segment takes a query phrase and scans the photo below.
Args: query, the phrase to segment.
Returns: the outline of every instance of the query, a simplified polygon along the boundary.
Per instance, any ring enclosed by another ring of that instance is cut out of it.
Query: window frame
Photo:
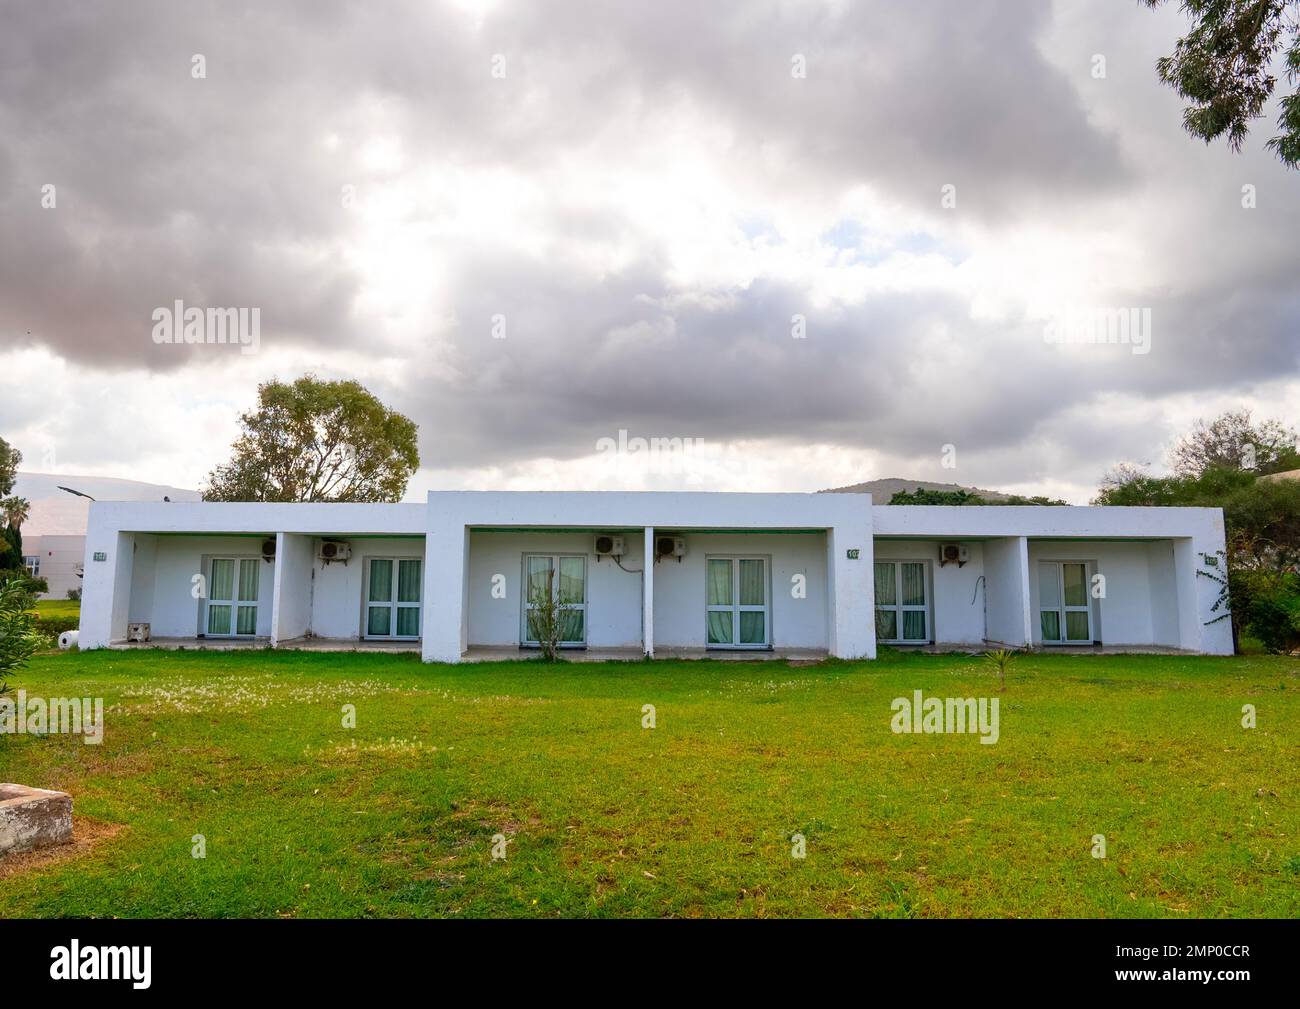
[[[23,566],[28,573],[28,577],[35,578],[40,577],[40,554],[25,555],[22,560]]]
[[[773,649],[772,612],[772,565],[770,555],[750,554],[706,554],[704,569],[704,640],[706,649],[734,651],[760,651]],[[740,561],[760,561],[763,565],[762,583],[764,594],[764,604],[741,604],[740,599]],[[714,561],[727,561],[731,563],[731,604],[708,604],[708,578],[709,564]],[[740,615],[745,612],[762,612],[764,616],[764,642],[740,643]],[[728,643],[716,643],[709,640],[708,614],[712,612],[729,612],[732,616],[732,641]]]
[[[540,641],[528,638],[528,613],[532,606],[529,599],[528,565],[530,558],[547,558],[556,576],[552,580],[552,592],[559,593],[559,563],[561,559],[580,559],[583,566],[582,578],[583,596],[581,603],[564,603],[566,610],[582,612],[582,639],[559,642],[559,647],[566,649],[584,649],[588,646],[589,624],[590,567],[587,553],[568,551],[538,551],[523,551],[521,562],[519,643],[521,648],[540,648]]]
[[[201,609],[199,638],[249,640],[256,639],[261,599],[261,571],[262,557],[255,555],[219,554],[205,557],[206,578]],[[230,597],[214,598],[212,592],[214,581],[213,570],[215,563],[229,560],[234,566]],[[240,574],[243,563],[256,563],[257,576],[254,582],[255,596],[250,600],[240,598]],[[213,605],[230,607],[230,630],[224,633],[212,631],[210,610]],[[249,607],[253,609],[253,631],[246,633],[239,633],[239,609]]]
[[[1038,559],[1038,636],[1042,645],[1053,647],[1087,647],[1101,644],[1097,637],[1097,624],[1093,606],[1092,590],[1092,576],[1095,570],[1095,561],[1075,558],[1063,559]],[[1083,580],[1085,599],[1084,604],[1066,604],[1064,574],[1066,565],[1081,565],[1084,571]],[[1043,606],[1043,566],[1051,566],[1055,575],[1058,603],[1053,609]],[[1070,639],[1067,635],[1067,614],[1085,612],[1088,623],[1087,637],[1083,639]],[[1050,639],[1043,633],[1042,616],[1046,612],[1057,613],[1059,638]]]
[[[894,573],[895,602],[891,604],[881,605],[878,598],[874,600],[875,628],[878,643],[907,646],[922,646],[934,644],[933,595],[933,580],[931,562],[924,558],[890,557],[876,557],[873,561],[873,594],[875,585],[875,565],[893,565]],[[902,568],[903,564],[916,564],[922,567],[922,583],[925,599],[923,604],[903,604]],[[924,620],[924,636],[920,638],[902,638],[906,612],[921,612]],[[880,635],[879,613],[882,609],[895,614],[895,638],[885,638]]]
[[[422,638],[423,622],[423,585],[424,579],[423,556],[410,556],[375,555],[365,557],[362,588],[361,640],[418,642]],[[390,599],[386,601],[371,601],[369,594],[371,583],[371,564],[375,561],[387,561],[391,563],[390,586]],[[413,562],[419,565],[418,598],[414,601],[402,601],[398,599],[400,580],[400,566],[402,562]],[[389,609],[389,634],[369,634],[369,616],[371,608],[382,608]],[[401,609],[415,610],[417,630],[414,635],[397,634],[398,616]]]

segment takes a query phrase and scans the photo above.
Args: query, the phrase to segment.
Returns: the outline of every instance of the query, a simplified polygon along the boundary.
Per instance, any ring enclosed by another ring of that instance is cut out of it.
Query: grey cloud
[[[956,295],[891,295],[821,313],[784,277],[761,277],[743,289],[669,283],[666,252],[640,240],[632,266],[594,278],[559,255],[533,260],[484,243],[438,249],[453,263],[451,330],[430,318],[427,333],[446,353],[409,348],[407,380],[384,394],[421,422],[426,464],[449,467],[582,455],[622,427],[651,434],[879,448],[900,456],[930,457],[947,441],[1013,471],[1016,450],[1047,452],[1075,473],[1118,446],[1152,444],[1157,432],[1124,432],[1100,410],[1093,427],[1060,424],[1106,392],[1155,397],[1211,386],[1243,386],[1296,372],[1295,234],[1300,202],[1264,156],[1237,161],[1185,139],[1149,64],[1178,24],[1137,9],[1096,18],[1096,46],[1111,54],[1111,113],[1133,107],[1145,144],[1098,125],[1077,94],[1090,46],[1080,47],[1077,70],[1061,70],[1041,50],[1052,9],[1036,0],[954,4],[664,3],[638,5],[520,4],[490,8],[481,26],[449,7],[411,3],[170,3],[18,5],[8,12],[0,47],[0,337],[6,346],[45,345],[81,367],[204,368],[202,352],[155,348],[148,338],[151,309],[172,303],[261,306],[265,341],[299,348],[329,369],[337,351],[369,348],[376,322],[356,309],[360,281],[347,257],[356,236],[338,198],[341,184],[383,185],[386,172],[361,168],[357,145],[372,129],[395,130],[412,164],[555,172],[567,161],[601,160],[615,174],[621,153],[608,138],[654,137],[687,113],[712,127],[716,156],[776,206],[868,185],[896,204],[931,215],[933,237],[953,240],[958,224],[988,243],[1026,220],[1085,230],[1088,207],[1131,199],[1130,243],[1187,270],[1183,286],[1114,291],[1115,304],[1151,305],[1157,326],[1152,355],[1070,356],[1044,344],[1037,323],[977,324]],[[637,235],[630,219],[551,206],[544,223],[559,245],[601,247]],[[1242,180],[1259,179],[1263,210],[1245,219],[1234,196]],[[939,186],[958,186],[960,218],[938,212]],[[58,184],[58,210],[39,208],[40,185]],[[809,339],[790,339],[790,315],[809,317]],[[207,56],[207,80],[190,79],[190,54]],[[249,389],[265,377],[255,356],[242,366]],[[505,314],[509,338],[491,341],[489,319]],[[488,75],[493,53],[507,55],[506,81]],[[807,80],[790,78],[792,54],[808,57]],[[332,132],[344,139],[335,153],[321,143]]]

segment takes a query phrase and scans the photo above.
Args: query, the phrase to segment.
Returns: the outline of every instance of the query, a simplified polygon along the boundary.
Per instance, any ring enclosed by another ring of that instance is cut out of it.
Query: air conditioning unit
[[[625,541],[623,536],[605,534],[595,536],[594,545],[594,551],[598,558],[602,556],[622,557],[625,553]]]
[[[656,536],[655,554],[657,558],[676,557],[679,561],[686,553],[686,541],[684,537],[672,536]]]
[[[276,553],[276,539],[272,537],[263,540],[261,546],[261,554],[263,559],[269,562],[274,560]]]
[[[321,542],[318,553],[318,557],[326,562],[337,561],[347,562],[351,554],[350,544],[340,541],[327,540]]]
[[[968,562],[969,556],[968,548],[965,544],[953,543],[943,543],[940,547],[940,561],[941,567],[955,562],[960,568]]]
[[[136,622],[128,624],[128,629],[127,640],[130,642],[137,642],[141,643],[150,641],[151,635],[151,624],[147,622]]]

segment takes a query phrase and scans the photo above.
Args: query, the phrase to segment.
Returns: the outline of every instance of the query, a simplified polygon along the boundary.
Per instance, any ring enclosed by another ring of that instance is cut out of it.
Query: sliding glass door
[[[418,558],[369,558],[368,563],[366,609],[366,638],[387,639],[414,639],[420,636],[422,561]]]
[[[715,648],[767,648],[770,644],[770,615],[769,610],[767,560],[761,557],[708,557],[706,572],[706,610],[707,646]]]
[[[878,641],[884,643],[925,644],[931,641],[927,565],[924,561],[875,561],[875,578],[876,630]]]
[[[1091,603],[1089,596],[1088,566],[1086,562],[1039,562],[1039,575],[1040,630],[1044,644],[1091,644],[1094,640]]]
[[[521,643],[526,646],[539,646],[542,631],[538,608],[546,605],[547,592],[557,608],[556,618],[559,626],[559,643],[566,647],[580,647],[586,644],[586,615],[587,605],[585,572],[586,558],[581,555],[560,555],[526,554],[524,558],[524,592],[521,626]]]
[[[203,624],[206,637],[253,637],[257,628],[258,587],[261,562],[255,558],[211,558],[209,566],[205,612]]]

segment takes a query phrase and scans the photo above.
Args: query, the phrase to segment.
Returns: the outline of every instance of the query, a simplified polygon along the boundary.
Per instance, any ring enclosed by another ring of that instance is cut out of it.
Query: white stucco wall
[[[370,558],[424,558],[425,546],[423,537],[369,537],[341,535],[351,546],[352,553],[348,562],[326,562],[316,558],[320,539],[313,539],[313,580],[310,630],[313,635],[326,638],[359,639],[362,635],[362,615],[364,610],[366,563]]]
[[[1036,540],[1029,543],[1033,641],[1036,646],[1042,644],[1041,623],[1039,619],[1041,561],[1074,561],[1088,563],[1089,579],[1098,574],[1104,576],[1105,597],[1091,599],[1095,637],[1107,646],[1152,645],[1178,647],[1176,591],[1172,593],[1172,542],[1159,543],[1073,540],[1069,541]]]
[[[1025,538],[1012,536],[988,540],[983,543],[985,607],[987,638],[990,642],[1015,647],[1023,647],[1029,643],[1031,634],[1031,601],[1028,568],[1028,550]]]
[[[47,581],[48,591],[38,597],[44,599],[66,599],[69,590],[81,588],[83,579],[77,575],[77,569],[82,566],[85,550],[85,535],[46,534],[23,537],[23,557],[34,555],[39,557],[39,576]]]
[[[1037,631],[1037,560],[1055,554],[1092,561],[1108,580],[1108,598],[1098,605],[1097,624],[1105,644],[1166,644],[1223,655],[1232,651],[1229,622],[1209,623],[1219,586],[1196,571],[1223,546],[1222,514],[1216,509],[974,507],[872,507],[866,495],[666,493],[431,493],[425,505],[327,505],[98,502],[91,505],[86,540],[82,643],[91,648],[124,638],[128,619],[149,620],[156,636],[192,636],[198,631],[200,606],[189,593],[192,577],[210,556],[259,556],[262,538],[277,536],[277,560],[260,568],[258,634],[297,637],[305,628],[323,637],[356,638],[361,632],[366,558],[424,556],[423,654],[426,659],[457,661],[468,644],[517,644],[522,554],[536,536],[588,555],[590,645],[627,647],[639,643],[647,621],[662,645],[698,647],[704,642],[703,565],[708,553],[752,553],[771,557],[773,645],[822,648],[843,657],[874,657],[873,556],[929,561],[935,638],[940,643],[977,645],[984,637],[1021,645]],[[690,544],[687,560],[652,565],[650,598],[643,594],[643,579],[593,558],[589,545],[594,531],[628,531],[627,568],[643,568],[642,529],[686,534]],[[314,558],[321,536],[348,539],[355,549],[350,563],[325,566]],[[942,541],[965,542],[971,554],[966,567],[938,566],[937,551]],[[489,607],[490,575],[504,574],[509,592],[503,606]],[[792,574],[806,575],[807,599],[795,600],[788,592]]]
[[[828,649],[829,636],[828,591],[826,534],[816,533],[760,534],[685,533],[688,553],[680,562],[674,559],[663,559],[654,567],[654,599],[655,645],[662,647],[704,648],[707,644],[706,597],[706,563],[708,556],[759,556],[767,558],[769,576],[770,640],[774,648]],[[797,599],[793,593],[796,575],[801,575],[805,596]]]
[[[314,592],[314,558],[316,539],[309,536],[281,532],[277,537],[272,632],[272,643],[304,636],[310,631]]]
[[[823,592],[822,617],[813,616],[813,606],[773,614],[773,627],[780,643],[779,619],[797,639],[814,640],[813,626],[819,618],[823,628],[820,639],[834,654],[850,657],[874,657],[874,638],[869,495],[851,495],[599,492],[581,493],[437,492],[429,495],[424,656],[427,660],[458,661],[469,643],[488,643],[486,637],[504,638],[508,616],[512,637],[499,642],[518,641],[517,616],[480,614],[478,603],[492,572],[478,567],[473,546],[480,530],[580,530],[587,541],[595,531],[646,530],[681,532],[691,538],[706,534],[816,532],[788,563],[822,572],[822,587],[810,587],[810,597]],[[657,643],[672,643],[682,633],[688,641],[703,640],[703,603],[697,609],[689,602],[678,604],[673,594],[657,584],[669,576],[662,563],[653,570],[653,624]],[[507,575],[519,568],[519,560],[499,555],[487,564]],[[626,645],[633,622],[606,625],[611,637]],[[817,569],[813,549],[822,552],[822,566]],[[667,600],[668,614],[659,613],[659,599]],[[858,560],[847,560],[848,549],[859,551]],[[794,572],[782,567],[782,580]],[[635,617],[639,642],[641,617]]]
[[[967,543],[969,559],[963,567],[953,563],[941,566],[939,562],[940,540],[901,540],[876,537],[873,555],[876,561],[923,561],[928,565],[934,640],[939,645],[981,645],[985,637],[985,589],[980,579],[984,572],[984,552],[982,542]]]
[[[261,559],[262,536],[194,536],[137,534],[127,621],[148,621],[154,637],[194,637],[202,631],[203,600],[193,597],[194,576],[201,573],[208,577],[212,556],[258,560],[258,601],[256,637],[269,637],[271,633],[274,589],[275,564]]]
[[[586,558],[587,588],[587,642],[589,647],[637,647],[641,644],[643,533],[636,532],[623,533],[628,553],[622,558],[623,570],[609,558],[596,559],[593,549],[593,533],[577,532],[473,531],[470,535],[468,599],[468,645],[512,646],[520,643],[524,553],[580,554]],[[492,596],[493,577],[499,574],[504,578],[505,598]]]

